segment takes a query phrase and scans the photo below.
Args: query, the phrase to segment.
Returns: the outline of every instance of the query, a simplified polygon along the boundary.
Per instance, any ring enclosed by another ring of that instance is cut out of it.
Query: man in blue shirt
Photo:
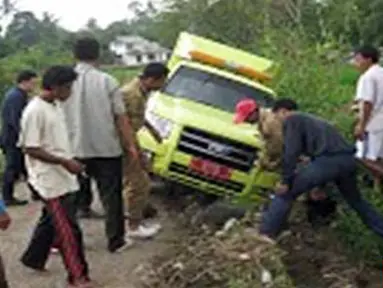
[[[20,130],[20,119],[23,111],[28,101],[28,93],[31,93],[35,88],[37,81],[37,75],[34,71],[25,70],[20,73],[17,78],[17,85],[8,91],[3,100],[1,114],[2,127],[1,136],[1,145],[5,158],[6,163],[3,178],[2,194],[4,202],[7,206],[24,205],[28,202],[20,200],[14,197],[14,185],[18,178],[23,174],[25,175],[24,161],[22,151],[17,146],[18,137]]]
[[[312,115],[288,110],[289,104],[285,99],[280,99],[274,104],[273,111],[278,119],[283,120],[283,132],[284,144],[282,166],[282,180],[275,190],[276,194],[263,216],[260,228],[261,234],[272,238],[277,237],[285,225],[294,201],[302,194],[316,187],[325,185],[333,181],[345,200],[367,226],[383,238],[383,218],[367,201],[363,199],[357,185],[357,161],[354,156],[355,150],[354,146],[348,143],[335,127],[328,122]],[[310,162],[304,167],[297,170],[298,162],[301,155],[310,158]]]
[[[11,223],[11,219],[7,212],[3,201],[0,200],[0,230],[7,230],[9,226]],[[5,272],[4,266],[2,260],[1,256],[0,259],[0,287],[7,288],[9,287],[6,277]]]

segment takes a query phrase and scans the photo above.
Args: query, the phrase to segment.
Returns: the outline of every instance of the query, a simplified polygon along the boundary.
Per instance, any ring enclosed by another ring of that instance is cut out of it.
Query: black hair
[[[42,83],[42,88],[46,90],[51,90],[55,87],[58,87],[66,85],[71,83],[76,80],[77,76],[77,74],[74,69],[73,67],[60,65],[55,65],[57,66],[53,66],[46,70],[43,76]]]
[[[374,47],[369,45],[364,45],[366,46],[358,47],[360,48],[356,49],[355,54],[360,54],[365,58],[369,58],[374,63],[379,63],[380,53],[378,49]]]
[[[95,38],[89,37],[84,37],[82,38],[77,40],[74,45],[73,52],[74,55],[77,60],[84,61],[93,61],[97,60],[100,56],[100,44]]]
[[[148,64],[144,69],[141,75],[141,78],[150,78],[159,79],[165,77],[167,77],[169,70],[164,64],[158,62],[155,62]]]
[[[275,112],[279,111],[281,109],[285,109],[291,111],[295,111],[299,109],[297,102],[293,100],[288,98],[283,98],[285,99],[280,99],[278,100],[274,103],[272,111]]]
[[[17,84],[19,84],[25,81],[28,81],[34,78],[36,78],[38,77],[37,73],[31,70],[22,70],[18,75],[16,79]]]

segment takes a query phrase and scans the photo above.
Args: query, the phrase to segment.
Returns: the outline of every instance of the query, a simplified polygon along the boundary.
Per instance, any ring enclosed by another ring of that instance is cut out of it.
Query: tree
[[[44,12],[43,15],[42,19],[39,24],[39,28],[40,42],[42,42],[49,46],[57,45],[53,43],[61,43],[65,37],[66,35],[66,31],[60,27],[58,25],[58,19],[56,18],[51,14],[47,12]]]
[[[11,2],[11,0],[2,0],[1,7],[0,5],[0,10],[1,10],[3,15],[7,15],[12,12],[15,8],[15,2]]]
[[[379,32],[379,28],[383,26],[383,0],[352,0],[348,1],[334,0],[238,0],[234,1],[226,0],[163,0],[164,8],[153,11],[136,1],[129,8],[136,13],[134,20],[130,22],[133,31],[146,37],[154,39],[167,46],[172,46],[180,31],[186,30],[192,32],[236,46],[254,48],[264,41],[268,41],[274,37],[286,37],[286,33],[290,35],[298,35],[300,39],[314,43],[341,42],[346,43],[375,42],[382,43],[383,39]]]
[[[32,46],[36,44],[40,41],[40,23],[33,13],[29,11],[24,11],[20,12],[17,12],[14,16],[12,21],[8,27],[5,38],[9,41],[13,43],[17,49],[20,49]]]
[[[86,30],[91,31],[89,32],[96,33],[98,32],[102,29],[98,26],[97,19],[93,18],[89,18],[91,19],[88,19],[88,21],[86,25]]]

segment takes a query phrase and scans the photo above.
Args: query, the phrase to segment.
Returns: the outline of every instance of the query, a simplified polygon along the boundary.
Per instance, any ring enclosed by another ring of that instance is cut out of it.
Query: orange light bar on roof
[[[256,70],[245,66],[239,65],[234,62],[225,61],[225,60],[205,53],[198,51],[190,51],[189,54],[192,60],[194,60],[210,65],[217,67],[223,68],[227,68],[235,71],[240,74],[259,81],[265,81],[273,79],[271,76],[265,73],[260,72]]]

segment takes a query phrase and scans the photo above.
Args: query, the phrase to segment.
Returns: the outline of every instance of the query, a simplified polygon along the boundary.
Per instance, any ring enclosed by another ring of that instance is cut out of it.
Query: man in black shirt
[[[3,200],[7,206],[12,206],[27,205],[27,201],[17,199],[14,195],[14,187],[15,183],[22,174],[26,174],[23,155],[21,149],[17,147],[17,142],[20,131],[20,121],[22,113],[28,101],[28,93],[32,93],[35,88],[37,81],[37,74],[32,71],[26,70],[21,72],[20,72],[17,78],[17,85],[8,91],[3,100],[1,110],[1,145],[5,158],[5,170],[3,174],[2,188]]]
[[[287,109],[289,104],[287,100],[281,99],[274,104],[273,111],[276,116],[283,121],[283,131],[284,143],[282,177],[281,182],[275,189],[276,194],[269,207],[264,213],[260,229],[262,234],[271,237],[276,237],[280,232],[287,219],[294,200],[302,194],[309,191],[315,187],[324,185],[330,182],[334,182],[342,195],[348,203],[358,214],[364,223],[376,233],[383,237],[383,219],[361,196],[357,186],[356,172],[357,168],[357,161],[354,157],[355,150],[333,126],[329,123],[321,119],[308,114],[295,112]],[[304,168],[297,170],[300,155],[308,156],[311,160]]]

